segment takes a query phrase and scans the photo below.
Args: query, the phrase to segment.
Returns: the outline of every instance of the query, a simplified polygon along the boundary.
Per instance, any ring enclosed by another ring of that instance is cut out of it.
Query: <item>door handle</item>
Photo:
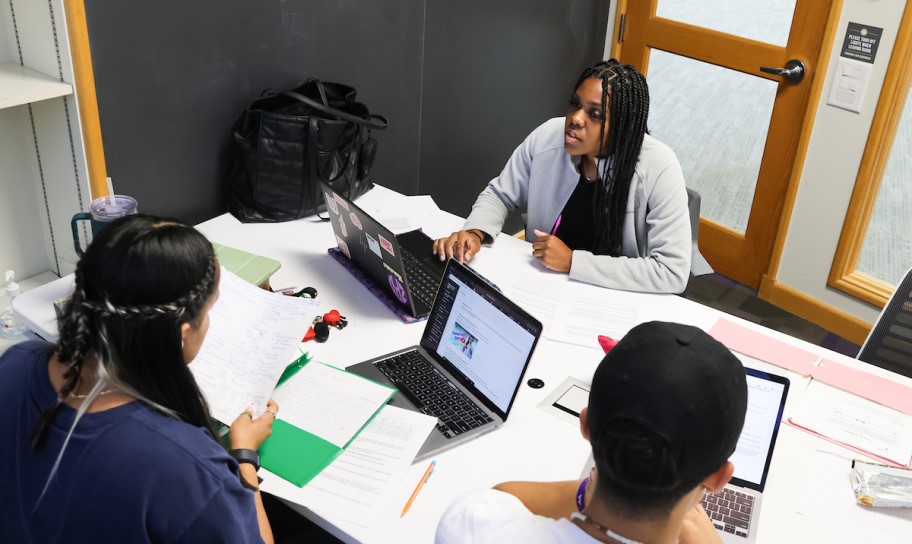
[[[806,72],[805,64],[801,61],[796,59],[792,59],[787,62],[785,67],[783,68],[760,67],[761,72],[777,75],[783,77],[785,80],[796,83],[802,80]]]

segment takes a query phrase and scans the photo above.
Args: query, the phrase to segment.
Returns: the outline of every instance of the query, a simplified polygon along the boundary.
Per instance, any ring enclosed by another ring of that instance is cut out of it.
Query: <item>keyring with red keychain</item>
[[[315,318],[313,324],[303,338],[302,342],[313,340],[319,343],[327,342],[329,334],[329,327],[334,327],[340,330],[346,327],[348,323],[347,319],[337,310],[333,310]]]

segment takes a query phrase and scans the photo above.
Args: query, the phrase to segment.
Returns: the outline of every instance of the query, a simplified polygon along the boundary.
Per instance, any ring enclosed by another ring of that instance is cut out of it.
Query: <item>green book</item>
[[[279,261],[213,242],[215,253],[221,265],[242,279],[254,285],[263,287],[268,286],[268,279],[282,266]]]

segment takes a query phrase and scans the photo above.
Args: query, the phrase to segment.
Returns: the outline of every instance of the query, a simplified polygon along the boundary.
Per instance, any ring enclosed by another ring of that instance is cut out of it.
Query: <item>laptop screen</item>
[[[468,388],[490,409],[505,420],[514,399],[522,376],[529,362],[542,329],[541,324],[509,300],[493,286],[463,265],[451,259],[448,264],[421,341],[422,347],[431,354],[457,379]]]
[[[789,382],[786,378],[749,368],[745,368],[748,391],[748,406],[743,429],[734,452],[730,459],[734,465],[734,475],[732,483],[762,492],[765,483],[784,408]]]

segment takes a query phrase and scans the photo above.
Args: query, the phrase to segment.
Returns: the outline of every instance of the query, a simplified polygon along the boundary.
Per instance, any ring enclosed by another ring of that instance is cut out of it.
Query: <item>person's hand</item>
[[[721,544],[722,542],[720,535],[710,520],[702,505],[699,503],[685,515],[684,520],[679,537],[679,544],[702,544],[706,543]]]
[[[230,449],[247,449],[258,450],[264,441],[271,435],[273,422],[274,422],[278,411],[278,407],[274,400],[270,399],[267,404],[267,410],[259,417],[253,419],[252,408],[241,413],[229,427],[229,435]]]
[[[481,242],[484,235],[479,231],[475,229],[471,231],[461,230],[453,233],[448,237],[440,238],[434,241],[433,253],[439,256],[441,262],[450,258],[454,258],[461,262],[468,262],[481,249]]]
[[[572,251],[565,243],[555,236],[536,229],[534,232],[536,239],[533,243],[532,248],[532,255],[548,268],[560,272],[569,272],[571,267],[572,255]]]

